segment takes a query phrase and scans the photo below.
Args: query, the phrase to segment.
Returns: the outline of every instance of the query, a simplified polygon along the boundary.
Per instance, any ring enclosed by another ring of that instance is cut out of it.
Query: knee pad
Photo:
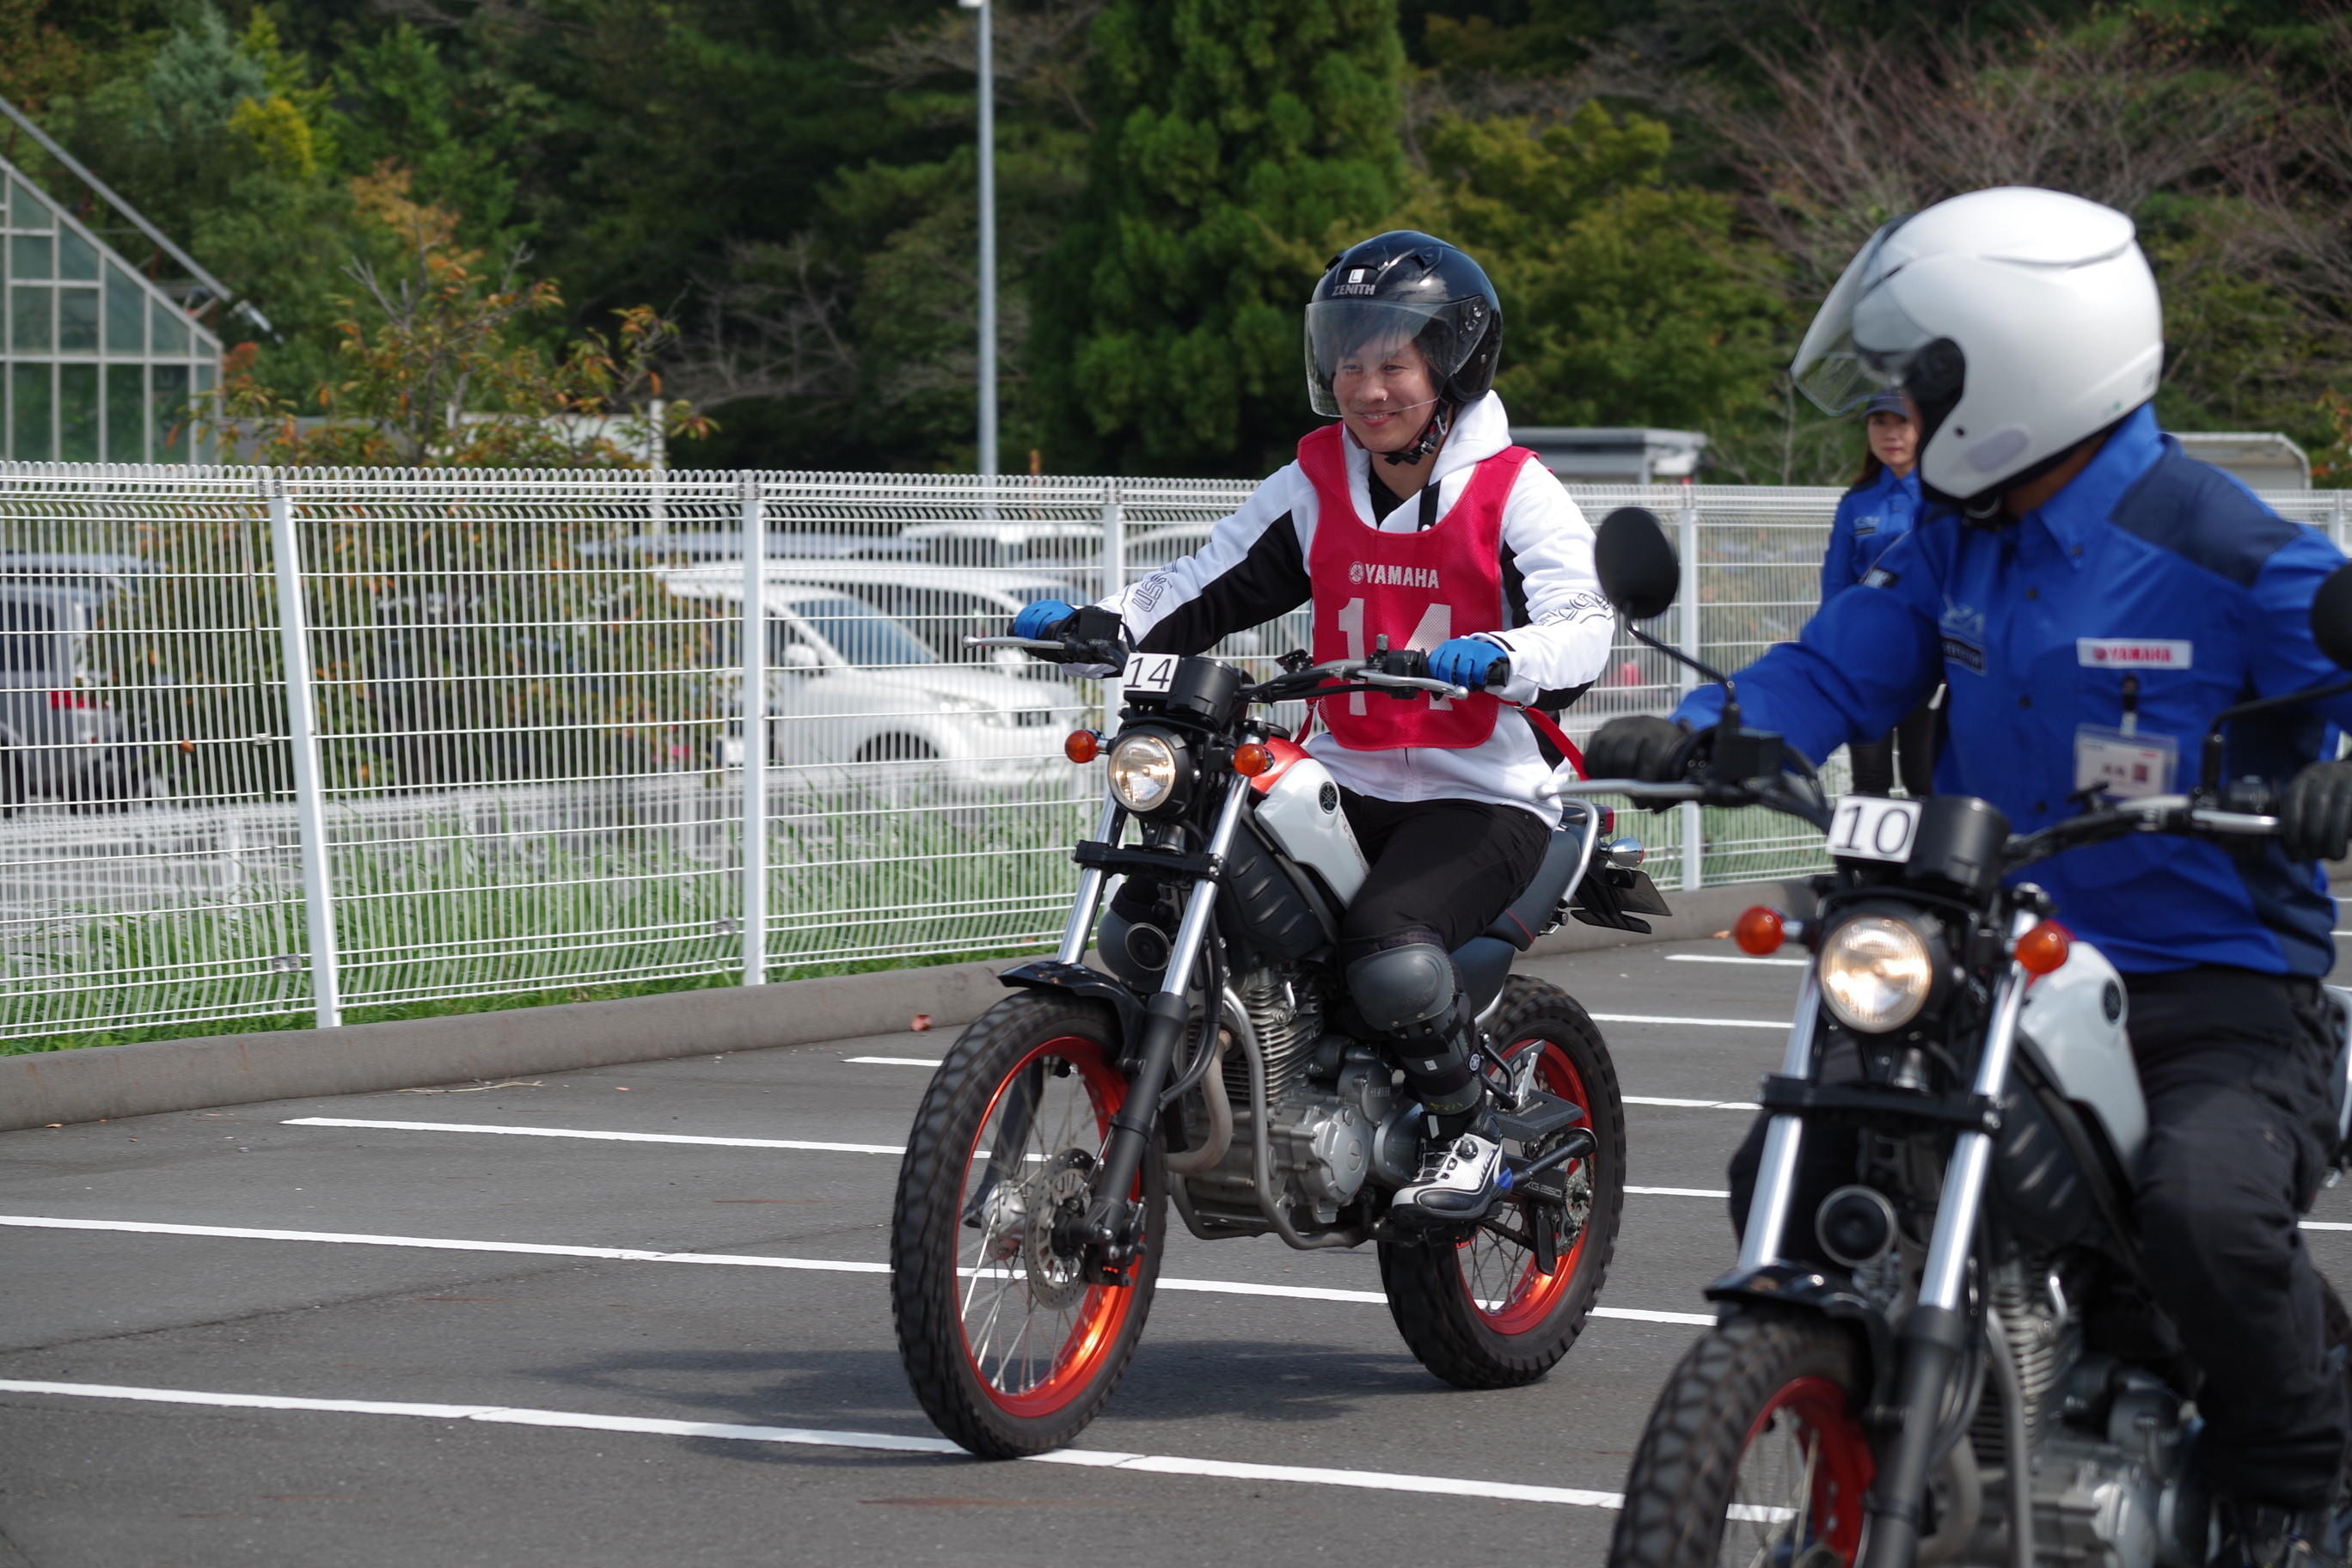
[[[1433,942],[1411,942],[1381,949],[1354,960],[1346,969],[1346,982],[1351,997],[1368,1025],[1383,1033],[1402,1039],[1433,1039],[1452,1033],[1458,993],[1452,956]]]

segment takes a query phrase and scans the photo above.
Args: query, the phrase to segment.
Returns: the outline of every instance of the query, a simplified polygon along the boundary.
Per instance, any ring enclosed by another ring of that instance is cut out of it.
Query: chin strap
[[[1380,454],[1382,461],[1399,467],[1415,464],[1438,448],[1449,433],[1454,410],[1450,404],[1441,400],[1413,443],[1399,451]]]

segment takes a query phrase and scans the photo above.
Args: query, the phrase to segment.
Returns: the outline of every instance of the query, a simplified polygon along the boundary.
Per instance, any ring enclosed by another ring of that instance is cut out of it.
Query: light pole
[[[978,472],[982,478],[993,479],[998,474],[998,417],[996,357],[996,288],[993,153],[993,99],[990,0],[958,0],[960,6],[978,12],[979,315],[978,365],[979,389],[978,428]]]

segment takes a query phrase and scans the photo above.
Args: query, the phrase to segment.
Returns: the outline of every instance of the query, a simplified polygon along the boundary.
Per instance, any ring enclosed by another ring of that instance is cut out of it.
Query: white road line
[[[1790,1028],[1790,1021],[1785,1018],[1775,1020],[1748,1020],[1696,1017],[1593,1013],[1587,1015],[1596,1022],[1688,1026],[1727,1027],[1767,1029],[1785,1033]]]
[[[1724,963],[1764,966],[1807,967],[1813,962],[1810,959],[1787,959],[1743,955],[1678,953],[1665,955],[1668,962]]]
[[[1622,1102],[1631,1105],[1682,1109],[1700,1109],[1738,1111],[1753,1111],[1762,1109],[1757,1102],[1708,1100],[1705,1100],[1661,1097],[1622,1096]]]
[[[465,1239],[42,1216],[0,1215],[0,1226],[364,1246],[414,1249],[577,1258],[602,1260],[760,1268],[872,1275],[889,1273],[887,1263],[545,1244],[491,1242]],[[1382,1292],[1162,1277],[1159,1288],[1179,1291],[1384,1305]],[[1711,1315],[1594,1307],[1592,1315],[1629,1321],[1706,1326],[1715,1321]]]
[[[1701,1189],[1679,1187],[1629,1186],[1624,1189],[1628,1194],[1669,1196],[1705,1199],[1727,1199],[1732,1194],[1727,1190]]]
[[[961,1456],[962,1450],[942,1438],[878,1433],[662,1419],[518,1407],[361,1400],[331,1400],[176,1389],[0,1379],[0,1393],[195,1405],[220,1408],[413,1417],[565,1429],[732,1440],[831,1448]],[[1066,1450],[1033,1457],[1030,1462],[1212,1479],[1328,1486],[1370,1490],[1486,1498],[1584,1508],[1621,1508],[1621,1494],[1497,1481],[1092,1450]]]
[[[941,1065],[941,1058],[923,1058],[905,1057],[876,1056],[860,1056],[842,1058],[845,1063],[855,1064],[936,1068]]]
[[[563,1129],[543,1127],[310,1117],[287,1120],[285,1125],[394,1131],[459,1132],[711,1146],[788,1149],[804,1151],[900,1155],[905,1147],[847,1142]]]

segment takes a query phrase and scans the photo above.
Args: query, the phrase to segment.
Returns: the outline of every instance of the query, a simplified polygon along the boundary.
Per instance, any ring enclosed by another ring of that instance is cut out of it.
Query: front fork
[[[1213,923],[1220,885],[1213,874],[1194,883],[1171,946],[1160,990],[1147,1000],[1137,1063],[1124,1100],[1115,1115],[1092,1185],[1093,1198],[1086,1216],[1084,1242],[1117,1268],[1132,1257],[1142,1239],[1136,1234],[1139,1214],[1128,1196],[1148,1152],[1160,1098],[1191,1015],[1185,990]],[[1232,777],[1207,851],[1212,866],[1221,871],[1248,801],[1247,781]],[[1090,869],[1064,941],[1063,962],[1076,962],[1081,955],[1101,889],[1103,872]],[[1106,830],[1115,819],[1107,813]]]
[[[1899,1425],[1882,1457],[1866,1504],[1867,1526],[1861,1568],[1912,1568],[1921,1537],[1921,1509],[1947,1387],[1973,1334],[1967,1300],[1967,1267],[1975,1241],[1993,1148],[1990,1133],[1972,1130],[1957,1135],[1948,1163],[1935,1226],[1916,1303],[1902,1323],[1894,1390],[1879,1390],[1879,1403],[1897,1413]],[[1796,1192],[1803,1127],[1801,1117],[1782,1114],[1769,1124],[1740,1258],[1742,1273],[1778,1264]],[[2029,974],[2012,961],[2000,989],[1972,1089],[1979,1103],[1997,1103],[2008,1079]],[[1786,1075],[1811,1078],[1820,1000],[1817,976],[1808,972],[1781,1070]],[[2021,912],[2011,937],[2022,934],[2035,917]]]

